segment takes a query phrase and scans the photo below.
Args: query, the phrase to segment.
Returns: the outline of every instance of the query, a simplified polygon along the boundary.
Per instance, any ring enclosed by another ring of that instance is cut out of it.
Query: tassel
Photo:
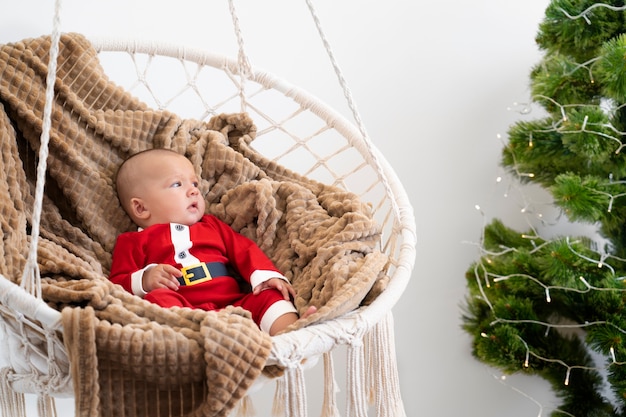
[[[370,395],[373,395],[376,403],[376,415],[380,417],[406,417],[400,391],[399,377],[397,371],[397,365],[395,347],[395,339],[393,321],[393,316],[390,311],[371,331],[366,340],[368,346],[367,350],[370,352],[369,359],[369,376],[368,380],[370,387]]]
[[[286,390],[286,384],[283,376],[277,380],[276,384],[276,388],[273,402],[272,413],[273,417],[285,417]]]
[[[378,332],[371,331],[365,334],[365,356],[366,360],[365,369],[366,375],[367,403],[369,407],[376,403],[377,399],[378,369],[378,362],[377,357],[381,354],[376,351],[377,343],[377,338]]]
[[[55,402],[53,398],[49,395],[45,394],[40,394],[37,399],[37,405],[39,417],[57,417]]]
[[[349,387],[347,407],[347,417],[367,417],[367,412],[365,396],[364,369],[364,350],[362,340],[358,340],[348,347],[348,381]]]
[[[25,398],[24,394],[15,392],[10,385],[9,378],[13,372],[9,367],[0,369],[0,408],[3,417],[26,417],[26,413]]]
[[[251,399],[247,394],[238,402],[237,410],[235,415],[238,417],[254,417],[256,414],[253,403]]]
[[[284,376],[286,387],[286,403],[287,417],[306,417],[307,413],[306,394],[305,390],[304,375],[303,369],[299,366],[286,369]]]
[[[334,366],[331,352],[326,352],[324,355],[324,400],[322,410],[321,417],[341,417],[336,403],[336,395],[338,391],[337,384],[334,374]]]

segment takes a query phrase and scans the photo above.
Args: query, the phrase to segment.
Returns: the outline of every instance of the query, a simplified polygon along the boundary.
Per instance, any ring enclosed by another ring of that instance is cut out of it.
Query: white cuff
[[[279,300],[270,306],[266,311],[261,319],[259,326],[261,330],[269,334],[271,327],[277,318],[285,314],[293,312],[297,314],[297,310],[292,303],[286,300]]]
[[[269,270],[256,270],[251,274],[250,278],[250,282],[252,289],[266,281],[273,278],[278,278],[288,282],[287,278],[278,272]]]
[[[144,272],[148,269],[158,264],[150,264],[145,267],[131,274],[131,287],[133,294],[143,298],[147,293],[143,288],[142,284],[142,280]]]

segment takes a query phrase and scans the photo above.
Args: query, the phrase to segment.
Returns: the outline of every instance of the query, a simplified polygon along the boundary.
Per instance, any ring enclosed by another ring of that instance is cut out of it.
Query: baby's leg
[[[260,292],[258,295],[248,294],[241,300],[235,304],[251,312],[253,320],[258,324],[261,330],[271,335],[275,335],[297,320],[299,316],[292,302],[284,299],[282,293],[275,289],[271,288]],[[314,307],[312,312],[310,307],[303,317],[306,317],[316,311]]]
[[[269,334],[273,336],[286,328],[300,318],[297,313],[287,313],[282,315],[275,319],[271,326],[269,330]],[[302,318],[306,318],[317,311],[316,307],[310,306],[307,310],[303,315]]]

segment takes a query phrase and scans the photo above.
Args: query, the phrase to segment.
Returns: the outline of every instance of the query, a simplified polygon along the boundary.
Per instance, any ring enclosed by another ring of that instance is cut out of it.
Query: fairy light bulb
[[[581,277],[580,275],[579,280],[589,289],[591,289],[591,286],[582,275]]]

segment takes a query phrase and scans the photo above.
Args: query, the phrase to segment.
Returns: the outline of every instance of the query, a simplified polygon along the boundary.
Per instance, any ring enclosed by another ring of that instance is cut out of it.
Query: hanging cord
[[[234,4],[234,0],[229,0],[229,8],[233,22],[233,24],[238,45],[238,66],[240,81],[239,91],[241,104],[241,111],[245,113],[246,107],[245,85],[252,72],[251,65],[245,52],[244,41],[238,17]]]
[[[49,54],[49,61],[46,82],[46,91],[42,131],[40,141],[39,159],[37,169],[37,174],[34,205],[32,217],[31,243],[27,260],[22,278],[21,286],[27,291],[38,298],[41,298],[41,284],[39,267],[37,261],[37,255],[45,179],[47,168],[47,159],[49,152],[48,146],[50,137],[51,117],[52,107],[54,96],[54,86],[56,78],[57,60],[59,50],[60,32],[60,16],[61,0],[56,0],[53,21],[53,28],[51,36],[51,44]]]
[[[326,37],[318,17],[311,0],[306,0],[310,12],[328,55],[350,109],[356,122],[365,144],[379,173],[382,173],[382,167],[370,139],[363,122],[357,109],[351,92],[340,68],[335,58],[330,45]],[[385,175],[379,175],[381,181],[390,199],[394,212],[398,218],[402,217],[393,191]]]

